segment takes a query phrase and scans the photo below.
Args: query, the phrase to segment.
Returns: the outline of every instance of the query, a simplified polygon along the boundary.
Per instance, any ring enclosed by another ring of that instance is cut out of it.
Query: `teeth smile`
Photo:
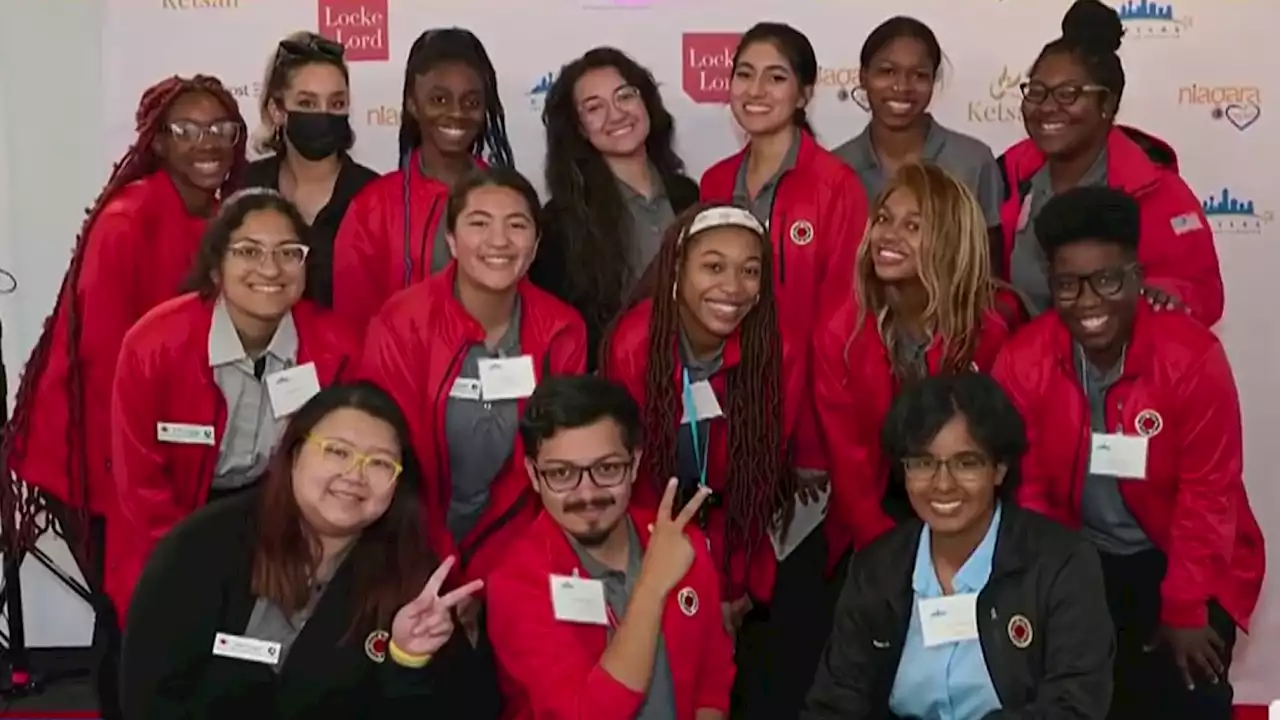
[[[905,259],[905,255],[895,251],[887,249],[880,249],[877,254],[880,258],[891,261],[899,261]]]
[[[210,174],[220,171],[222,167],[222,163],[217,161],[199,161],[194,163],[194,166],[197,171]]]
[[[1062,131],[1066,126],[1066,124],[1061,122],[1047,122],[1040,125],[1043,132],[1048,133],[1054,133]]]
[[[751,114],[768,114],[772,109],[768,106],[759,104],[749,103],[744,105],[744,111]]]
[[[509,257],[481,257],[480,261],[484,264],[491,267],[499,267],[503,268],[507,267],[513,263],[516,259]]]
[[[619,128],[608,133],[609,137],[617,137],[625,135],[630,133],[634,129],[635,125],[628,125],[623,127]]]
[[[960,501],[942,502],[932,501],[930,503],[930,507],[939,514],[950,514],[954,512],[960,507],[961,503]]]
[[[253,285],[249,288],[255,292],[267,294],[277,294],[284,291],[284,285]]]
[[[1094,332],[1103,328],[1109,319],[1107,316],[1098,316],[1094,317],[1084,318],[1079,321],[1082,327],[1087,331]]]
[[[891,110],[895,112],[902,113],[909,111],[913,107],[913,103],[898,101],[886,101],[886,106]]]
[[[439,129],[440,133],[451,139],[457,140],[463,138],[466,134],[466,130],[459,128],[451,128],[441,127]]]
[[[721,315],[735,315],[739,310],[741,306],[736,304],[709,300],[705,302],[712,310]]]

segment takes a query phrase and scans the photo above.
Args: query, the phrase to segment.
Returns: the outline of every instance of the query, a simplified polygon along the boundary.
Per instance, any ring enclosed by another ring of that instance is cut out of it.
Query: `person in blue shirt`
[[[1004,720],[1058,717],[1104,720],[1112,689],[1113,634],[1098,555],[1088,542],[1051,520],[1018,507],[1013,500],[1027,443],[1023,420],[995,381],[984,375],[966,373],[928,377],[899,395],[883,427],[882,445],[919,519],[900,524],[853,557],[833,627],[801,720],[878,720],[886,717],[925,720]]]

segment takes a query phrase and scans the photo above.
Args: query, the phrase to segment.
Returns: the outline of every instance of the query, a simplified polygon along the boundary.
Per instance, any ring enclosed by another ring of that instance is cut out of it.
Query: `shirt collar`
[[[232,364],[244,360],[251,360],[244,348],[223,300],[219,299],[214,306],[211,326],[208,341],[209,363],[211,368]],[[282,362],[293,362],[296,358],[298,347],[298,338],[291,311],[282,317],[270,342],[265,351]]]
[[[1001,505],[997,502],[991,522],[984,537],[953,578],[953,588],[956,594],[980,592],[985,586],[991,574],[997,537],[1002,513]],[[916,556],[912,582],[914,592],[922,596],[933,597],[941,596],[942,589],[937,577],[931,554],[931,540],[929,528],[927,524],[922,528]]]
[[[850,156],[856,171],[863,172],[880,169],[880,164],[871,139],[870,130],[870,122],[862,132],[850,141],[853,151]],[[922,159],[927,162],[936,162],[946,144],[948,131],[933,119],[931,115],[926,113],[925,118],[927,129],[922,152]]]
[[[653,197],[647,197],[620,178],[615,178],[618,186],[624,198],[629,201],[638,201],[648,203],[666,199],[666,190],[660,174],[656,167],[649,163],[648,170],[652,184]]]
[[[583,567],[590,577],[598,579],[605,577],[609,574],[620,572],[607,566],[591,555],[587,548],[577,541],[573,536],[566,533],[565,535]],[[638,569],[642,556],[639,537],[629,515],[622,519],[627,525],[628,539],[627,570],[624,574],[630,576]]]

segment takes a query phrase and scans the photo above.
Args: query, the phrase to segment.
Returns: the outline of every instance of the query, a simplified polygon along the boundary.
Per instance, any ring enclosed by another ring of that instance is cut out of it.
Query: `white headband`
[[[711,207],[699,212],[680,237],[681,244],[690,236],[710,229],[733,226],[744,228],[762,236],[767,234],[763,225],[752,213],[742,208],[727,205]]]

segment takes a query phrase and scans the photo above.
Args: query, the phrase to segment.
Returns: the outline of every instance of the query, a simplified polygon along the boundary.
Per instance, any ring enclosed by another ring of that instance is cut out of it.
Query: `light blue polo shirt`
[[[989,675],[981,642],[977,639],[925,648],[919,612],[919,600],[944,597],[944,592],[938,580],[931,556],[930,534],[927,525],[922,531],[913,572],[914,601],[909,629],[890,698],[890,709],[896,716],[948,720],[971,720],[1003,708]],[[984,588],[990,576],[1002,510],[997,504],[989,530],[952,582],[956,594],[977,593]]]

